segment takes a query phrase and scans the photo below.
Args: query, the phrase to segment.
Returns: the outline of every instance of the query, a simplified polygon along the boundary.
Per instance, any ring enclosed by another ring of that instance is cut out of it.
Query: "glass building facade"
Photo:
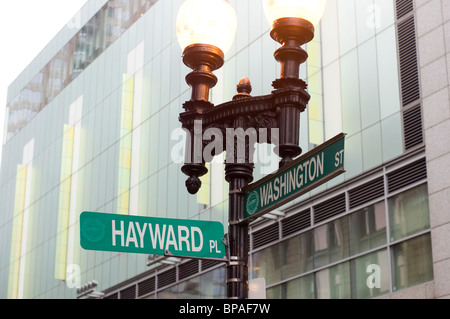
[[[183,136],[178,117],[184,102],[190,98],[190,89],[183,78],[190,70],[181,62],[181,50],[176,38],[175,23],[181,0],[90,0],[80,12],[75,24],[62,31],[9,88],[0,188],[0,298],[76,298],[80,286],[95,279],[97,291],[107,298],[225,298],[225,265],[219,262],[162,258],[144,255],[85,251],[79,245],[79,215],[86,211],[170,218],[220,221],[227,231],[228,203],[222,155],[210,163],[199,194],[191,197],[185,189],[185,176],[181,173]],[[282,207],[276,215],[270,214],[252,223],[250,229],[250,278],[265,278],[269,298],[373,298],[432,281],[433,271],[427,179],[423,139],[408,130],[416,125],[420,97],[410,98],[410,80],[402,62],[402,40],[414,11],[403,6],[407,1],[381,0],[329,0],[325,14],[313,41],[306,46],[310,58],[301,67],[301,77],[307,81],[312,102],[301,116],[300,139],[303,152],[310,150],[341,132],[346,132],[345,166],[346,173]],[[253,95],[270,94],[272,81],[279,77],[279,66],[272,55],[278,46],[271,38],[260,0],[230,1],[238,16],[238,33],[223,68],[215,72],[220,81],[210,94],[215,105],[230,100],[236,93],[236,83],[247,75],[252,83]],[[256,155],[255,181],[278,168],[278,163],[270,149],[259,145]]]

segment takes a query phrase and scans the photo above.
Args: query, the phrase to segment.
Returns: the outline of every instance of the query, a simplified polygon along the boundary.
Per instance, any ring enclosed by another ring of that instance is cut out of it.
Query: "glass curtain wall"
[[[48,63],[21,91],[8,105],[9,114],[6,141],[16,134],[23,127],[44,107],[51,101],[101,54],[113,43],[153,5],[157,0],[122,1],[114,0],[109,2],[91,19],[81,29]]]
[[[252,255],[253,268],[252,272],[253,278],[262,277],[266,279],[268,298],[312,298],[323,299],[371,298],[433,280],[427,185],[423,184],[400,193],[377,203],[368,206],[316,227],[275,245],[256,252]]]
[[[112,0],[107,2],[67,44],[63,46],[17,95],[10,100],[7,132],[0,188],[0,198],[5,212],[0,218],[0,248],[3,255],[13,257],[0,260],[0,287],[11,285],[11,296],[22,295],[26,297],[76,297],[76,285],[95,280],[99,281],[99,290],[106,289],[146,271],[146,256],[83,251],[76,245],[79,227],[77,214],[83,211],[118,212],[168,218],[185,218],[220,221],[227,225],[227,186],[223,177],[223,157],[211,164],[209,174],[204,177],[204,187],[197,197],[189,196],[184,186],[185,176],[179,171],[182,164],[174,154],[177,145],[184,145],[178,117],[183,102],[189,99],[189,88],[184,79],[189,70],[183,65],[175,31],[176,15],[183,0]],[[306,47],[312,58],[301,69],[301,77],[307,80],[313,99],[310,109],[301,116],[301,147],[305,151],[341,132],[346,132],[346,174],[329,183],[334,186],[403,153],[398,82],[396,45],[393,0],[330,0],[315,41]],[[405,260],[416,258],[411,253],[428,244],[426,235],[409,245],[402,236],[415,236],[426,223],[426,219],[388,229],[383,223],[393,225],[404,216],[409,204],[399,198],[388,205],[396,211],[391,220],[382,218],[378,205],[346,218],[336,220],[282,244],[254,254],[255,261],[268,283],[270,296],[317,296],[316,286],[324,287],[322,296],[345,296],[356,293],[352,286],[362,280],[362,275],[354,270],[355,264],[384,259],[392,252],[397,274],[392,275],[399,289],[419,280],[414,270],[405,268]],[[236,40],[226,57],[226,64],[217,74],[220,83],[212,90],[211,100],[216,104],[229,100],[236,94],[236,83],[245,75],[252,81],[253,95],[270,94],[272,81],[279,77],[279,66],[272,54],[280,46],[271,39],[260,0],[229,0],[237,13],[239,24]],[[256,156],[255,180],[275,170],[278,165],[262,146]],[[32,165],[23,162],[24,146],[33,139]],[[71,118],[70,106],[79,100],[81,113]],[[353,223],[367,223],[365,232],[352,232]],[[25,226],[29,229],[27,237],[19,236]],[[421,265],[416,271],[427,271],[427,265]],[[394,241],[382,241],[383,233]],[[27,243],[11,244],[17,238]],[[21,221],[25,210],[30,218]],[[9,297],[4,288],[0,297]]]

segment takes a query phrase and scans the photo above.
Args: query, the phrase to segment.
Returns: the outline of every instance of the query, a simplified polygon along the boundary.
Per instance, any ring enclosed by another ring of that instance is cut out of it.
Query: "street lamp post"
[[[183,49],[183,62],[193,71],[186,76],[186,81],[192,88],[191,99],[183,104],[185,111],[179,115],[184,130],[190,133],[187,139],[185,163],[181,170],[188,176],[186,184],[189,193],[196,194],[201,186],[200,177],[207,173],[206,163],[211,157],[205,158],[204,151],[211,143],[222,146],[212,149],[211,156],[219,155],[220,151],[227,150],[227,157],[225,163],[225,178],[229,185],[228,261],[227,268],[227,296],[231,299],[248,299],[248,220],[244,220],[244,194],[241,190],[253,180],[253,159],[254,144],[263,142],[276,143],[275,151],[280,157],[280,167],[289,163],[302,152],[299,143],[300,113],[304,111],[310,99],[305,82],[299,78],[299,66],[306,61],[308,54],[300,47],[314,38],[314,24],[318,23],[325,8],[326,0],[263,0],[266,14],[272,26],[271,37],[282,45],[274,54],[275,58],[281,65],[281,77],[273,82],[274,90],[268,95],[252,97],[250,81],[246,78],[242,79],[237,86],[237,93],[230,102],[214,106],[209,100],[209,91],[217,82],[217,77],[212,73],[224,65],[224,53],[232,44],[236,31],[236,14],[227,0],[187,0],[180,9],[177,24],[177,31],[180,44]],[[222,138],[217,134],[209,140],[191,138],[212,128],[221,133]],[[278,136],[270,136],[273,128],[280,130]],[[262,137],[259,129],[266,129],[267,136]],[[236,132],[248,132],[249,128],[253,134],[236,134]]]

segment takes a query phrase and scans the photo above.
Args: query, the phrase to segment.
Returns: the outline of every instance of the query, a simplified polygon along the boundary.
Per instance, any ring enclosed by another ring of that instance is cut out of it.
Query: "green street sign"
[[[225,245],[222,240],[224,236],[224,226],[218,222],[192,220],[170,219],[89,212],[83,212],[80,217],[80,245],[87,250],[148,254],[200,258],[223,258],[225,254]]]
[[[245,198],[245,219],[253,219],[261,216],[279,207],[337,176],[344,172],[344,148],[345,134],[342,133],[333,138],[300,157],[285,167],[270,175],[244,188]]]

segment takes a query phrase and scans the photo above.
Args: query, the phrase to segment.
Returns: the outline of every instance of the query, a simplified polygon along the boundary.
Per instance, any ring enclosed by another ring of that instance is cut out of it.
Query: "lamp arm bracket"
[[[204,127],[209,127],[231,121],[237,118],[249,116],[253,117],[259,114],[271,114],[267,112],[277,113],[280,107],[286,106],[298,108],[302,113],[305,109],[308,102],[311,96],[305,91],[306,85],[305,86],[286,88],[274,90],[272,94],[260,96],[250,97],[243,99],[239,99],[227,102],[214,106],[211,104],[201,103],[204,107],[194,110],[191,106],[200,102],[196,101],[189,101],[184,104],[185,108],[190,110],[180,114],[179,120],[186,128],[194,126],[194,120],[201,120]],[[280,79],[282,82],[289,81],[289,79],[284,80]]]

